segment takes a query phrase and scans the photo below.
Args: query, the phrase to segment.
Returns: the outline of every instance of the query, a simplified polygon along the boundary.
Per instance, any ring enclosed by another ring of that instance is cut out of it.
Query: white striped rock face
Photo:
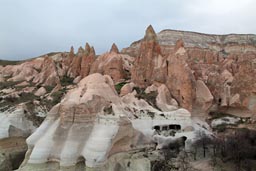
[[[181,130],[173,139],[183,136],[182,131],[193,124],[190,118],[190,114],[187,110],[183,109],[174,110],[170,112],[163,112],[156,109],[151,106],[145,101],[141,99],[140,100],[135,97],[135,92],[130,93],[120,98],[114,88],[113,81],[109,76],[105,76],[96,73],[82,79],[76,88],[69,91],[61,102],[52,108],[45,120],[37,130],[26,140],[29,148],[24,161],[20,168],[21,171],[34,170],[61,170],[64,168],[67,170],[82,170],[86,167],[89,168],[104,168],[104,170],[113,170],[122,166],[121,158],[118,167],[110,161],[118,159],[114,156],[123,152],[127,154],[132,151],[147,147],[152,146],[162,138],[162,135],[155,136],[156,133],[153,128],[159,125],[179,124]],[[131,164],[132,168],[136,166],[138,170],[143,169],[139,161],[134,159]],[[140,159],[145,163],[144,167],[150,168],[148,160]],[[187,137],[193,138],[193,132],[186,132]],[[80,169],[76,167],[80,167],[79,163],[85,163]],[[154,117],[148,115],[149,112],[154,113]],[[127,161],[124,156],[123,162]],[[166,141],[170,141],[167,136]]]

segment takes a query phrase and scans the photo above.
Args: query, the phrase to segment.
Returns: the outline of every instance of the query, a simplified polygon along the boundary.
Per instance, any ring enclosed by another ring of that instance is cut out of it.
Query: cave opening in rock
[[[154,129],[159,131],[160,130],[160,126],[154,126]]]
[[[218,105],[221,105],[222,99],[220,97],[218,100]]]
[[[85,158],[82,156],[80,156],[77,160],[76,166],[76,170],[79,170],[84,171],[84,169],[86,166],[85,162]]]
[[[163,130],[167,131],[168,130],[168,126],[163,126],[162,129]]]
[[[171,124],[173,125],[169,125],[169,129],[176,130],[180,130],[181,128],[181,126],[176,124]]]

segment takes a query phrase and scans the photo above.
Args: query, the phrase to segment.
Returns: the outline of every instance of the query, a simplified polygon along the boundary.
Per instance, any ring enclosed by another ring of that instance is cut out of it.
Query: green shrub
[[[210,117],[211,115],[211,120],[214,119],[216,119],[224,117],[229,117],[227,116],[231,117],[235,117],[235,116],[224,112],[218,111],[212,111],[210,112],[209,113]]]
[[[11,65],[15,65],[20,63],[22,61],[12,61],[4,60],[0,60],[0,65],[2,66]]]
[[[116,83],[115,88],[118,94],[120,94],[121,89],[126,83],[127,82],[122,82],[117,84]]]
[[[52,86],[46,86],[43,88],[45,88],[47,92],[51,92],[52,91],[54,87]]]
[[[74,78],[69,77],[65,75],[66,76],[63,76],[60,80],[62,86],[67,86],[73,84],[73,82]]]
[[[7,82],[2,82],[0,85],[0,89],[11,88],[12,88],[17,84],[22,83],[20,81],[16,82],[18,81],[5,81]]]
[[[134,87],[133,90],[136,90],[137,94],[136,97],[139,99],[143,99],[149,103],[150,105],[159,110],[161,110],[157,107],[156,102],[156,98],[158,94],[158,92],[156,91],[152,91],[149,93],[145,93],[145,89],[144,88]]]
[[[64,90],[62,90],[52,93],[52,95],[51,95],[53,99],[52,102],[52,106],[53,106],[57,104],[61,101],[61,99],[65,92]]]

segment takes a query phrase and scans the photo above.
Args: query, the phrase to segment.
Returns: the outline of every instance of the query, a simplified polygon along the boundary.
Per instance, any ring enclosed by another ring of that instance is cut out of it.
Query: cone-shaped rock
[[[166,72],[166,61],[163,57],[162,58],[160,45],[159,45],[157,40],[157,36],[154,30],[151,25],[150,25],[146,30],[144,38],[141,43],[140,46],[140,50],[139,55],[135,60],[134,66],[132,70],[132,81],[141,87],[146,87],[150,85],[155,81],[163,83],[165,82]]]
[[[94,47],[92,46],[90,49],[90,55],[94,55],[95,56],[96,55]]]
[[[72,56],[73,58],[74,54],[74,48],[75,47],[71,46],[69,54],[69,56]]]
[[[77,53],[77,56],[82,57],[84,54],[85,50],[80,46]]]
[[[85,55],[89,55],[90,51],[90,47],[89,43],[86,43],[85,48]]]
[[[169,55],[167,59],[168,63],[167,67],[167,71],[166,84],[168,88],[173,96],[179,103],[180,105],[190,111],[192,110],[192,106],[195,99],[195,79],[193,73],[186,60],[188,57],[188,55],[186,51],[183,46],[183,41],[179,39],[176,43],[175,47],[178,48],[178,49]]]
[[[115,43],[113,43],[111,48],[110,52],[119,53],[119,50]]]
[[[182,39],[180,39],[176,41],[175,47],[175,51],[182,47],[184,47],[184,43]]]
[[[86,43],[85,53],[89,53],[87,54],[85,54],[82,59],[81,64],[81,77],[83,78],[89,75],[90,70],[91,66],[95,60],[95,51],[93,47],[90,47],[88,43]]]
[[[156,41],[157,41],[157,36],[152,26],[153,25],[149,25],[146,30],[145,37],[144,35],[144,40],[149,41],[153,41],[151,40]]]

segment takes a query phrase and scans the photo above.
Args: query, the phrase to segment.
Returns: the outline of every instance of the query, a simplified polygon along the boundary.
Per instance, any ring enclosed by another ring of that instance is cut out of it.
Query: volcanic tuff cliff
[[[98,56],[95,53],[94,48],[87,43],[84,48],[80,47],[76,54],[72,46],[70,52],[56,53],[21,62],[15,65],[0,66],[0,98],[1,122],[5,121],[0,127],[0,138],[29,135],[40,125],[38,129],[27,140],[29,149],[20,170],[31,170],[39,168],[38,164],[44,164],[43,168],[51,167],[55,168],[84,167],[81,162],[90,167],[100,166],[107,170],[135,170],[142,167],[146,170],[153,160],[141,157],[141,162],[137,159],[130,160],[124,155],[117,157],[116,153],[125,153],[138,150],[156,145],[160,149],[168,143],[181,139],[185,135],[188,140],[185,145],[189,147],[190,143],[195,137],[195,131],[202,130],[207,127],[191,119],[190,116],[200,116],[206,117],[209,111],[219,111],[224,110],[228,112],[254,117],[256,110],[256,81],[253,77],[256,73],[256,35],[240,35],[236,34],[224,35],[210,35],[191,32],[164,30],[157,34],[151,25],[146,30],[144,38],[131,44],[120,52],[114,43],[110,51]],[[174,125],[179,125],[180,129],[172,136],[168,126],[172,129]],[[126,162],[131,162],[131,168],[125,168]],[[110,162],[119,159],[124,159],[114,164]],[[155,132],[164,129],[163,133]],[[129,153],[129,157],[132,158],[133,154]],[[57,161],[57,163],[46,164]]]

